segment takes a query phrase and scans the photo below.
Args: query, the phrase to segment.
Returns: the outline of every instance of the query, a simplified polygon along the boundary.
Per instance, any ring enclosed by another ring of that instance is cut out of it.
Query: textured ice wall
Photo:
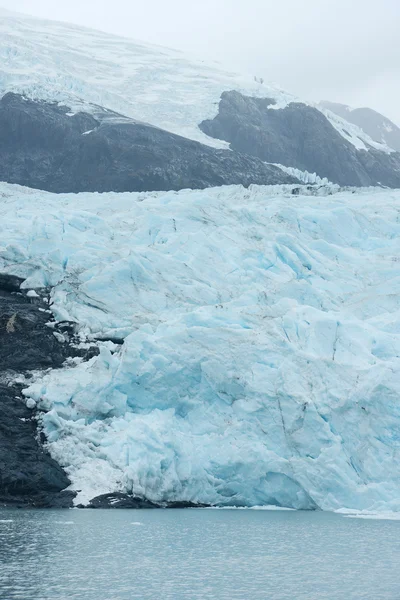
[[[276,504],[298,508],[400,510],[400,302],[400,192],[367,190],[323,196],[292,196],[287,188],[238,187],[174,193],[56,196],[3,185],[0,206],[0,268],[29,277],[26,286],[54,285],[52,310],[59,319],[74,319],[87,334],[127,338],[121,350],[106,342],[99,356],[90,362],[47,374],[25,392],[47,411],[42,421],[52,455],[66,467],[82,502],[100,493],[121,490],[144,495],[153,500],[188,500],[226,505]]]

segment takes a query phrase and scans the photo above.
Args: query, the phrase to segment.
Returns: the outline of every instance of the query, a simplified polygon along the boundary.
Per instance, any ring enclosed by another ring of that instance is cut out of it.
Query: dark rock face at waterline
[[[194,508],[204,508],[208,505],[189,502],[175,502],[155,503],[145,499],[124,493],[115,493],[113,494],[104,494],[92,499],[87,507],[81,506],[79,508],[90,508],[95,509],[99,508],[130,509],[146,509],[167,508],[171,509]]]
[[[52,459],[42,446],[43,441],[38,434],[34,410],[28,408],[22,394],[23,385],[13,381],[18,374],[24,374],[29,378],[29,371],[60,367],[69,356],[82,353],[70,347],[69,343],[61,343],[54,334],[55,329],[46,325],[51,319],[51,315],[44,311],[49,307],[41,298],[28,298],[26,294],[19,291],[22,280],[12,276],[0,274],[0,505],[14,505],[44,507],[70,507],[75,494],[63,491],[70,483],[62,468]]]
[[[63,491],[70,483],[62,468],[55,462],[43,448],[37,437],[37,424],[32,415],[32,411],[25,406],[20,396],[21,386],[0,384],[0,408],[1,412],[0,431],[0,506],[7,505],[42,507],[61,507],[65,508],[71,506],[75,494]]]
[[[400,153],[387,154],[370,147],[369,151],[357,149],[340,135],[324,115],[318,109],[299,103],[291,103],[285,108],[279,110],[267,108],[274,104],[274,100],[248,97],[234,91],[222,93],[218,115],[212,120],[205,121],[199,126],[207,135],[230,142],[232,148],[236,151],[257,157],[263,160],[317,173],[320,177],[327,177],[330,181],[345,186],[358,186],[381,185],[395,188],[400,186]]]
[[[33,101],[9,92],[0,101],[0,180],[58,193],[63,192],[121,192],[192,189],[229,184],[264,184],[299,183],[296,179],[287,175],[278,168],[265,164],[261,159],[226,150],[218,150],[170,133],[146,124],[136,122],[99,108],[95,117],[83,112],[72,115],[67,107],[41,101]]]

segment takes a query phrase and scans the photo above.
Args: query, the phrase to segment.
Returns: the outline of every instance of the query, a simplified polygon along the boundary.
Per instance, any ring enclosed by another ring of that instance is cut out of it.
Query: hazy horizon
[[[269,0],[206,0],[189,8],[184,0],[170,0],[167,6],[159,0],[148,0],[145,5],[134,6],[127,0],[87,0],[84,5],[77,0],[71,0],[68,5],[56,5],[50,0],[0,0],[2,8],[44,18],[65,21],[189,52],[205,60],[218,62],[229,69],[261,76],[304,99],[313,101],[328,100],[356,107],[368,107],[376,110],[400,125],[400,108],[396,99],[400,92],[400,43],[397,32],[397,24],[400,20],[400,5],[394,0],[382,0],[378,7],[374,0],[354,0],[350,7],[345,0],[306,0],[300,7],[296,0],[283,0],[278,4]]]

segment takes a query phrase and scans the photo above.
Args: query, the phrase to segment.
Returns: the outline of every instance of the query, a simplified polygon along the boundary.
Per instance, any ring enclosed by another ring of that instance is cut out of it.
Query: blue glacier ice
[[[126,491],[157,501],[187,500],[224,506],[276,505],[300,509],[400,511],[400,191],[371,189],[340,191],[327,186],[293,195],[290,187],[236,187],[163,193],[54,195],[9,185],[0,184],[0,269],[28,278],[24,285],[29,290],[51,285],[51,309],[57,320],[75,320],[83,343],[98,338],[121,339],[122,347],[108,341],[99,342],[100,355],[85,363],[75,360],[61,369],[38,375],[24,393],[43,410],[41,422],[51,454],[66,468],[80,503],[104,492]]]

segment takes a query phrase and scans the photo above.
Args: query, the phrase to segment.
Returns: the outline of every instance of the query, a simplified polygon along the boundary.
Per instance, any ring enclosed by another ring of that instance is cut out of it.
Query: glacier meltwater
[[[191,501],[223,506],[279,505],[298,509],[400,511],[400,191],[367,189],[338,191],[331,187],[303,188],[297,196],[290,187],[237,187],[162,193],[53,195],[1,183],[0,190],[0,270],[25,277],[27,290],[51,287],[51,310],[57,320],[74,321],[83,342],[101,338],[99,355],[88,362],[71,361],[62,369],[36,375],[24,394],[42,410],[40,420],[52,456],[65,467],[80,504],[102,493],[123,491],[157,501]]]

